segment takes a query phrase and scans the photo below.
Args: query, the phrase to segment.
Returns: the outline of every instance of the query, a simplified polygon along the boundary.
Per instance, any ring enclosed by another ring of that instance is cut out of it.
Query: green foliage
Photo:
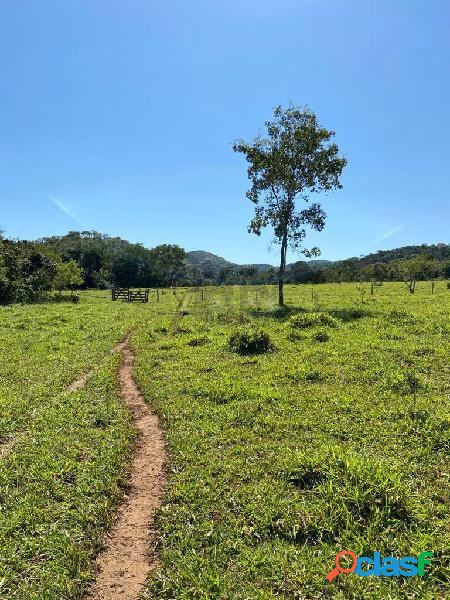
[[[329,340],[329,335],[327,331],[324,330],[320,330],[313,333],[312,339],[316,341],[317,342],[325,342]]]
[[[314,113],[308,108],[300,108],[292,105],[285,109],[278,105],[274,110],[274,120],[266,123],[267,137],[259,136],[249,143],[241,139],[232,146],[235,151],[243,154],[249,164],[247,173],[252,185],[246,196],[255,204],[255,214],[249,226],[248,231],[259,236],[263,228],[270,225],[273,230],[274,241],[280,245],[279,294],[279,304],[284,305],[283,291],[284,275],[286,267],[286,255],[288,246],[295,250],[301,249],[308,227],[320,231],[324,228],[326,214],[318,203],[308,204],[310,194],[340,188],[340,176],[346,164],[346,159],[338,156],[338,147],[332,140],[334,133],[320,126]],[[316,247],[311,250],[302,249],[303,253],[308,256],[316,256],[320,253]],[[296,202],[299,198],[305,202],[305,207],[299,211],[296,210]]]
[[[72,260],[65,263],[57,263],[57,270],[53,284],[55,289],[60,290],[71,289],[72,291],[77,287],[81,286],[84,282],[81,269],[74,260]]]
[[[44,252],[40,246],[29,242],[7,240],[0,237],[0,304],[7,304],[15,302],[25,303],[40,300],[52,287],[57,270],[57,261],[51,256]]]
[[[134,244],[117,237],[113,238],[95,231],[72,231],[64,236],[54,236],[40,240],[41,246],[50,250],[58,256],[64,262],[74,260],[81,269],[86,287],[93,287],[100,288],[109,286],[126,287],[159,287],[171,285],[180,280],[184,270],[185,251],[178,246],[165,244],[156,247],[151,250],[139,244]]]
[[[45,255],[55,262],[68,262],[73,259],[81,269],[85,287],[91,288],[124,287],[159,287],[172,285],[257,284],[272,284],[278,282],[279,270],[268,264],[237,265],[209,252],[195,251],[186,253],[177,246],[164,244],[150,250],[139,244],[134,244],[119,238],[113,238],[95,231],[71,231],[67,235],[44,238],[34,244],[36,251]],[[393,267],[393,261],[409,259],[419,255],[427,256],[435,261],[435,270],[424,272],[422,279],[450,277],[450,246],[443,244],[411,246],[378,252],[361,258],[354,258],[335,262],[323,260],[300,261],[286,266],[284,279],[286,283],[322,283],[326,281],[373,281],[376,285],[401,278]],[[3,281],[5,276],[0,266],[0,290],[4,285]]]
[[[269,334],[260,328],[252,327],[242,327],[232,332],[228,340],[228,349],[233,352],[240,354],[258,354],[273,351],[273,346]]]
[[[181,277],[185,270],[185,262],[186,254],[183,249],[176,245],[163,244],[156,247],[150,251],[150,258],[155,278],[160,286],[173,286],[177,279]]]
[[[436,262],[430,256],[421,254],[409,259],[396,261],[392,263],[392,267],[397,276],[406,284],[408,289],[411,294],[414,294],[417,281],[420,280],[432,278],[438,276],[439,268]]]
[[[394,261],[408,260],[420,255],[427,256],[435,261],[436,271],[423,272],[423,280],[437,277],[447,279],[450,275],[450,245],[445,244],[424,245],[418,246],[409,246],[381,251],[358,258],[354,257],[341,261],[314,260],[300,261],[286,265],[285,283],[315,283],[353,281],[364,281],[371,282],[380,287],[384,282],[401,280],[394,266]],[[244,265],[233,264],[216,255],[206,252],[196,251],[187,253],[187,267],[186,282],[195,285],[230,284],[272,284],[278,281],[278,270],[268,264]]]
[[[419,377],[414,373],[408,370],[404,372],[402,371],[393,372],[390,383],[391,383],[392,389],[398,393],[407,394],[411,394],[415,395],[423,385],[421,382]]]

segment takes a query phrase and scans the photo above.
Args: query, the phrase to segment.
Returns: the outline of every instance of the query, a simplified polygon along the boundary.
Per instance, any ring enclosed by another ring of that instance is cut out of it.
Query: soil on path
[[[130,468],[130,476],[128,492],[119,510],[117,520],[107,539],[105,549],[97,558],[98,575],[88,596],[89,600],[137,600],[140,596],[149,572],[158,564],[154,548],[154,514],[162,499],[166,458],[164,437],[159,425],[157,416],[153,414],[144,400],[133,379],[133,368],[134,356],[129,344],[129,334],[115,349],[123,355],[118,375],[121,396],[132,412],[134,424],[138,432],[135,450]]]

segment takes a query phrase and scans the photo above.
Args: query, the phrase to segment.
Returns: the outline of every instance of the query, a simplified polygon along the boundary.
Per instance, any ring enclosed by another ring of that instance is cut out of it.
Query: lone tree
[[[424,254],[426,255],[418,255],[414,256],[409,259],[393,261],[392,265],[394,272],[405,284],[410,294],[414,294],[417,281],[430,278],[438,275],[438,267],[434,260],[432,255]]]
[[[72,298],[74,297],[74,291],[75,287],[83,285],[84,281],[82,271],[75,260],[69,260],[71,261],[57,263],[57,270],[54,281],[54,288],[60,291],[67,289],[70,289]]]
[[[233,150],[244,154],[249,165],[247,173],[252,185],[246,195],[255,205],[255,214],[248,228],[249,232],[259,236],[264,227],[271,225],[274,233],[274,241],[281,245],[278,281],[279,287],[279,305],[284,306],[284,296],[283,291],[287,248],[302,252],[306,257],[319,256],[319,248],[301,249],[307,227],[319,231],[324,228],[326,215],[319,203],[309,203],[309,194],[341,188],[340,177],[347,160],[338,156],[338,146],[330,141],[334,136],[334,132],[319,126],[316,115],[310,109],[291,105],[285,109],[278,105],[274,110],[274,121],[266,121],[267,137],[258,136],[249,143],[242,140],[235,141]],[[296,203],[299,199],[304,201],[304,207],[300,210],[296,210]]]
[[[161,285],[174,286],[177,278],[181,276],[185,271],[185,264],[186,254],[185,250],[177,245],[166,244],[162,244],[150,250],[150,259],[152,262],[152,269],[157,285]]]

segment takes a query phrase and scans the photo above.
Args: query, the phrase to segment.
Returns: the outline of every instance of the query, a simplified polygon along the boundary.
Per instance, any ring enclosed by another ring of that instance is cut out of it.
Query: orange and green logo
[[[338,574],[348,574],[352,572],[360,576],[373,576],[377,577],[382,576],[388,577],[407,576],[424,576],[426,566],[431,564],[431,560],[433,556],[433,552],[426,551],[419,553],[417,557],[407,556],[398,559],[392,556],[382,557],[380,552],[374,552],[373,557],[365,556],[358,556],[353,552],[349,550],[343,550],[336,555],[335,560],[335,567],[327,574],[326,578],[330,583]],[[349,556],[352,560],[351,566],[342,566],[340,561],[343,556]]]

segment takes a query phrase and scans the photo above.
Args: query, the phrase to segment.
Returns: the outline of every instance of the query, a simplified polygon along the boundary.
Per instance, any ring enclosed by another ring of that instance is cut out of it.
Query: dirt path
[[[0,460],[4,458],[8,454],[11,449],[13,445],[13,440],[8,440],[10,441],[4,441],[4,442],[0,444]]]
[[[65,393],[71,393],[78,390],[82,389],[85,385],[88,379],[91,375],[92,371],[84,373],[83,373],[71,384],[66,388]]]
[[[70,393],[76,391],[83,388],[91,375],[92,375],[93,371],[91,371],[80,374],[75,381],[74,381],[64,389],[62,393]],[[6,457],[12,449],[15,443],[24,435],[24,431],[18,431],[20,432],[15,432],[14,437],[4,442],[0,443],[0,460]]]
[[[116,523],[109,535],[105,550],[99,556],[97,560],[98,576],[88,597],[92,600],[137,600],[142,592],[145,581],[149,573],[156,565],[156,558],[154,550],[154,533],[153,520],[155,511],[162,499],[164,477],[163,473],[166,457],[163,434],[159,426],[157,416],[151,412],[134,382],[132,373],[134,357],[130,347],[128,335],[116,348],[122,355],[122,361],[118,373],[121,396],[133,413],[134,424],[139,433],[131,466],[129,489],[126,497],[120,509]]]

